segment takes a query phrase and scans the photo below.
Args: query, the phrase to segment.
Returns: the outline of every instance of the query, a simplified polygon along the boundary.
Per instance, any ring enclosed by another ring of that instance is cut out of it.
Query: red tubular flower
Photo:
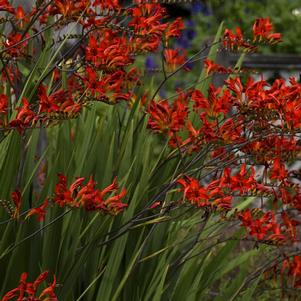
[[[182,186],[183,196],[186,199],[192,204],[198,206],[196,207],[201,207],[210,206],[209,199],[206,189],[200,185],[199,181],[190,177],[186,177],[182,179],[180,179],[176,182]]]
[[[193,109],[196,111],[204,109],[204,110],[208,110],[210,106],[208,100],[203,94],[200,90],[195,89],[192,94],[191,98],[194,102]]]
[[[167,100],[163,100],[159,102],[152,101],[149,106],[148,111],[150,117],[148,123],[148,128],[150,128],[154,131],[159,133],[168,132],[171,136],[178,131],[184,127],[186,119],[188,116],[188,108],[186,96],[180,93],[178,98],[174,101],[173,105],[170,105]]]
[[[15,11],[15,16],[17,20],[23,20],[25,18],[25,14],[24,10],[22,6],[18,6]]]
[[[230,73],[233,71],[230,68],[228,69],[218,64],[217,64],[213,61],[207,58],[206,58],[204,62],[204,67],[205,65],[207,75],[214,73]]]
[[[53,278],[53,282],[47,287],[43,290],[39,296],[40,301],[41,300],[50,301],[59,301],[56,295],[54,289],[55,291],[56,283],[56,277],[54,274]],[[49,297],[45,299],[41,299],[45,297],[46,296],[48,296]]]
[[[49,301],[59,301],[55,293],[56,281],[55,275],[53,282],[43,290],[39,296],[37,296],[37,292],[41,284],[46,281],[46,280],[50,272],[46,271],[40,274],[34,282],[27,282],[27,276],[28,276],[26,272],[22,273],[21,278],[20,276],[19,286],[8,292],[4,296],[1,300],[2,301],[16,300],[15,297],[19,301],[25,300],[44,301],[48,300]],[[46,299],[45,296],[49,296]]]
[[[124,188],[123,188],[120,193],[108,198],[104,201],[105,207],[106,205],[106,210],[111,214],[115,215],[123,211],[123,209],[127,207],[128,205],[121,202],[121,199],[125,197],[126,193],[126,189]],[[103,193],[104,192],[100,193],[103,194]]]
[[[67,180],[66,176],[62,174],[58,174],[59,180],[55,187],[55,195],[53,199],[53,202],[58,204],[61,207],[68,205],[73,203],[72,192],[68,189],[67,184]]]
[[[273,166],[272,166],[269,178],[272,180],[284,181],[288,177],[288,173],[283,163],[279,158],[276,158],[274,161]]]
[[[67,206],[73,208],[78,208],[82,207],[88,211],[99,211],[106,214],[110,214],[115,215],[121,212],[125,208],[127,207],[127,204],[122,203],[121,199],[125,198],[126,191],[125,187],[119,194],[116,192],[118,189],[118,185],[115,178],[112,184],[107,187],[101,191],[101,190],[95,188],[96,184],[91,176],[86,186],[83,183],[85,178],[79,178],[70,185],[70,187],[67,186],[67,180],[65,176],[59,173],[59,181],[56,186],[55,195],[53,201],[61,206]],[[110,197],[105,198],[108,193],[116,193],[116,194]]]
[[[6,52],[4,52],[12,57],[16,58],[21,56],[24,55],[27,44],[28,46],[28,41],[20,42],[29,36],[27,34],[24,38],[20,33],[10,33],[7,39],[4,43],[4,48],[7,48]]]
[[[236,48],[241,49],[241,48],[246,50],[247,51],[251,51],[255,49],[255,47],[249,44],[244,40],[243,35],[240,28],[238,26],[236,29],[236,32],[234,32],[228,29],[225,30],[223,38],[223,44],[225,48],[228,48],[232,50]]]
[[[165,49],[164,51],[164,55],[168,69],[169,71],[173,71],[177,69],[176,68],[184,63],[186,59],[186,54],[185,50],[175,49]],[[186,70],[189,70],[187,67],[186,68]],[[180,53],[181,52],[183,53]]]
[[[274,212],[270,211],[266,212],[262,216],[258,218],[254,218],[251,209],[247,209],[242,212],[238,213],[238,217],[242,223],[241,225],[248,229],[249,235],[254,236],[258,241],[263,240],[273,242],[277,244],[282,244],[287,238],[284,231],[282,229],[282,225],[276,222],[275,216]],[[262,212],[259,213],[262,214]]]
[[[249,235],[253,236],[259,240],[263,240],[268,236],[268,232],[273,228],[271,222],[271,220],[273,216],[272,212],[268,212],[264,214],[261,218],[257,219],[254,219],[253,217],[250,209],[247,209],[242,212],[238,214],[238,217],[241,221],[243,226],[247,228],[249,231]]]
[[[181,31],[185,28],[184,23],[181,18],[177,18],[177,19],[168,25],[165,32],[165,38],[167,42],[171,37],[179,37],[181,35]]]
[[[208,98],[205,98],[203,94],[198,90],[194,90],[192,94],[192,99],[195,103],[193,108],[196,110],[202,110],[206,112],[206,116],[212,117],[216,117],[222,113],[225,115],[230,111],[231,107],[231,99],[232,99],[229,91],[224,89],[223,93],[221,88],[217,88],[212,84],[211,84],[208,91]]]
[[[222,189],[219,185],[218,180],[212,182],[205,187],[200,185],[199,181],[193,178],[185,176],[183,179],[180,179],[176,182],[182,186],[183,196],[186,199],[193,205],[195,205],[198,207],[208,207],[212,209],[215,209],[223,211],[227,211],[231,209],[232,199],[232,195],[225,195]]]
[[[70,92],[71,91],[65,91],[61,89],[54,92],[47,96],[47,86],[41,85],[38,90],[39,104],[39,113],[45,113],[49,114],[56,113],[66,113],[71,115],[76,114],[80,112],[82,108],[82,104],[75,102],[74,101]],[[49,115],[46,115],[46,119],[47,117]]]
[[[282,281],[284,281],[285,274],[288,278],[288,282],[291,282],[292,287],[296,288],[300,288],[301,286],[301,258],[298,254],[290,258],[286,258],[282,263],[282,266],[281,271]]]
[[[38,207],[32,208],[28,213],[25,218],[27,218],[33,215],[37,215],[37,220],[41,222],[42,221],[45,219],[46,212],[47,206],[48,208],[49,202],[47,198],[43,203],[43,204]]]
[[[156,201],[152,203],[148,208],[150,209],[154,209],[160,206],[161,206],[161,202],[160,201]]]
[[[85,50],[85,56],[87,61],[92,63],[96,68],[102,69],[110,72],[114,71],[118,69],[123,69],[123,67],[129,65],[133,63],[133,59],[130,53],[130,47],[126,38],[117,36],[117,32],[108,29],[102,31],[101,36],[90,35],[89,38],[88,44]]]
[[[8,106],[8,98],[5,94],[1,94],[0,97],[0,113],[4,114],[5,115],[7,114]]]
[[[15,189],[15,191],[11,193],[11,197],[15,206],[15,211],[14,213],[13,218],[18,218],[20,213],[20,210],[22,202],[21,195],[21,191],[17,189],[16,191]]]
[[[288,233],[290,238],[293,242],[297,241],[297,230],[296,226],[300,225],[300,222],[291,218],[284,212],[282,212],[281,215],[282,220],[285,227]]]
[[[10,5],[8,0],[0,0],[0,11],[6,11],[10,13],[14,13],[15,9],[14,11],[14,8]]]
[[[35,112],[32,111],[28,102],[26,98],[22,98],[22,106],[15,108],[18,112],[16,118],[9,122],[9,126],[11,127],[15,127],[21,133],[23,132],[25,128],[32,126],[38,119],[38,117]]]
[[[279,33],[273,33],[273,26],[269,18],[258,18],[260,19],[256,19],[255,24],[254,22],[253,29],[254,41],[256,41],[258,37],[260,41],[262,39],[275,42],[279,42],[281,39],[281,34]]]
[[[107,10],[105,9],[112,10],[120,10],[121,8],[120,3],[119,5],[119,0],[96,0],[93,2],[93,6],[99,6],[101,10]]]

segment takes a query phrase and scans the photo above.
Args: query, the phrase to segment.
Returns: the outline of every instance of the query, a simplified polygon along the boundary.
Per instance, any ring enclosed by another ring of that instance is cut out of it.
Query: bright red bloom
[[[288,173],[283,163],[279,158],[276,158],[274,161],[269,178],[275,180],[283,181],[283,180],[287,179],[288,175]]]
[[[55,197],[53,198],[53,202],[58,204],[58,205],[62,207],[73,203],[72,191],[67,187],[67,180],[66,176],[62,174],[58,174],[59,180],[60,181],[56,184],[55,191]],[[71,187],[74,187],[74,185],[72,186],[71,184]]]
[[[37,215],[37,220],[39,221],[43,221],[45,218],[46,212],[47,206],[48,208],[49,202],[47,198],[43,203],[43,204],[38,207],[32,208],[28,213],[26,216],[26,218],[27,218],[33,215]]]
[[[78,15],[84,11],[88,8],[90,4],[90,0],[82,0],[78,1],[68,0],[61,1],[63,0],[55,0],[54,2],[54,6],[53,13],[62,15],[65,17],[70,17],[76,15]]]
[[[190,203],[197,206],[197,207],[201,207],[210,206],[209,199],[206,189],[200,185],[199,181],[190,177],[186,177],[182,179],[180,179],[176,182],[182,186],[183,196],[183,198],[187,199]]]
[[[249,235],[254,236],[256,239],[261,240],[268,240],[271,235],[273,235],[275,230],[276,230],[277,235],[278,233],[279,228],[275,227],[275,220],[274,213],[270,211],[265,213],[259,218],[254,218],[250,209],[247,209],[242,212],[238,214],[238,217],[241,221],[243,226],[247,228],[249,231]],[[281,240],[281,236],[277,236],[280,238]],[[274,235],[273,238],[275,239]]]
[[[162,100],[158,102],[152,101],[149,106],[148,111],[150,117],[148,123],[148,127],[155,131],[160,133],[167,132],[172,136],[174,132],[177,132],[184,127],[186,119],[188,115],[187,96],[180,92],[178,98],[174,101],[172,105],[166,100]]]
[[[176,182],[181,185],[183,193],[183,198],[188,200],[192,205],[196,205],[198,207],[206,207],[213,208],[224,211],[225,210],[227,211],[231,209],[232,199],[232,195],[224,191],[222,182],[219,180],[215,180],[205,186],[201,186],[198,180],[190,177],[185,176],[183,179],[180,179]]]
[[[6,11],[10,13],[14,13],[14,8],[10,5],[8,0],[0,0],[0,11]]]
[[[166,62],[169,71],[173,71],[176,70],[177,67],[184,64],[186,59],[186,54],[185,50],[175,49],[165,49],[164,51],[164,55]],[[183,53],[180,53],[181,52]],[[186,69],[187,71],[187,68]]]
[[[245,42],[243,35],[240,28],[238,26],[236,29],[236,32],[234,32],[228,29],[225,30],[223,38],[223,44],[225,48],[228,48],[232,50],[236,48],[240,49],[244,49],[247,51],[251,51],[255,49],[255,47]]]
[[[92,63],[97,68],[98,68],[110,71],[118,69],[133,63],[133,59],[130,54],[130,47],[125,37],[121,37],[117,36],[117,32],[108,29],[106,30],[104,29],[101,34],[101,36],[90,35],[87,47],[85,49],[86,55],[86,60]]]
[[[10,33],[7,39],[3,44],[4,48],[7,48],[6,53],[12,57],[16,58],[21,56],[25,54],[25,50],[27,45],[28,45],[28,41],[20,42],[29,36],[27,34],[24,38],[20,33]]]
[[[296,255],[291,258],[288,258],[283,261],[281,270],[282,280],[283,281],[284,281],[284,277],[282,277],[286,274],[288,278],[287,280],[291,282],[292,287],[296,288],[300,288],[301,286],[301,257],[298,255]]]
[[[99,211],[101,212],[115,215],[121,212],[128,205],[121,202],[121,198],[122,199],[126,196],[126,191],[125,187],[119,194],[115,192],[118,190],[118,186],[117,182],[115,178],[112,184],[102,190],[97,189],[95,188],[96,184],[91,177],[86,185],[83,184],[85,178],[79,178],[68,187],[67,184],[67,180],[65,176],[59,173],[59,181],[56,185],[55,194],[53,201],[61,206],[67,206],[73,208],[78,208],[82,207],[88,211]],[[115,193],[112,197],[107,197],[108,193]]]
[[[69,91],[65,91],[60,89],[47,96],[47,86],[41,85],[38,90],[39,104],[39,113],[66,113],[71,115],[80,113],[82,108],[82,104],[78,103],[73,100],[72,95]]]
[[[2,301],[16,300],[15,297],[19,301],[25,300],[32,301],[59,301],[55,293],[56,282],[56,278],[54,275],[54,279],[52,283],[48,285],[45,289],[44,288],[38,297],[37,292],[40,286],[47,278],[50,272],[45,271],[40,274],[34,282],[27,282],[27,276],[28,276],[26,272],[21,275],[19,283],[19,286],[8,292],[4,296],[1,300]]]
[[[225,67],[215,63],[215,62],[207,58],[206,58],[204,62],[204,67],[205,65],[207,75],[211,74],[212,73],[231,73],[232,71],[229,67],[229,69]]]
[[[258,18],[260,19],[256,19],[255,24],[254,22],[253,29],[254,41],[258,39],[257,38],[266,40],[275,42],[279,42],[281,39],[281,34],[279,33],[273,33],[273,26],[269,18]]]
[[[177,19],[168,25],[165,32],[165,40],[167,41],[172,37],[178,37],[181,35],[181,31],[185,28],[184,23],[181,18],[177,18]]]
[[[204,97],[201,91],[197,90],[194,90],[191,99],[195,102],[194,107],[195,110],[202,110],[206,112],[206,116],[211,117],[216,117],[222,113],[225,115],[230,111],[231,107],[231,101],[232,99],[229,91],[227,90],[222,91],[222,88],[217,88],[212,84],[211,84],[208,91],[208,98]]]
[[[296,241],[297,241],[297,230],[296,226],[300,225],[300,222],[296,220],[295,220],[290,217],[284,212],[282,212],[281,216],[283,223],[283,224],[286,229],[288,233],[288,235],[293,242]]]
[[[9,122],[9,126],[17,128],[18,131],[22,133],[24,129],[31,126],[37,122],[38,118],[38,117],[35,112],[31,110],[30,104],[28,102],[26,98],[22,98],[22,106],[15,108],[18,112],[16,118]]]
[[[121,8],[120,3],[119,5],[119,0],[96,0],[93,2],[93,6],[99,6],[101,10],[120,10]]]
[[[161,202],[160,201],[156,201],[152,203],[148,208],[150,209],[154,209],[160,206],[161,206]]]

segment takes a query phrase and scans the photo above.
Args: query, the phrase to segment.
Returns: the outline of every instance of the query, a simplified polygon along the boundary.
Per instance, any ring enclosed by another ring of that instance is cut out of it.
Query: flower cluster
[[[121,202],[121,199],[125,197],[126,190],[124,187],[120,193],[116,193],[118,189],[118,185],[115,178],[113,182],[108,186],[102,190],[95,189],[96,184],[91,177],[86,185],[83,184],[85,178],[79,178],[75,181],[68,187],[66,178],[63,174],[59,174],[59,181],[56,185],[55,190],[55,194],[53,200],[53,202],[57,204],[61,207],[67,206],[73,208],[83,208],[88,211],[99,211],[106,214],[110,214],[115,215],[121,212],[128,205]],[[108,197],[107,195],[111,193],[115,193],[113,196]]]
[[[39,293],[38,294],[39,288],[46,280],[50,272],[45,271],[38,276],[35,281],[31,282],[27,282],[27,277],[28,277],[27,273],[23,273],[20,278],[19,285],[5,294],[1,301],[18,300],[22,300],[51,301],[59,301],[55,293],[56,281],[56,277],[54,276],[53,282],[50,284]]]
[[[30,209],[25,217],[26,219],[32,216],[36,216],[39,221],[44,221],[50,202],[61,207],[78,208],[82,208],[87,211],[97,211],[105,214],[116,215],[123,211],[128,205],[122,202],[122,200],[126,194],[126,189],[124,188],[117,194],[118,188],[117,180],[116,177],[111,184],[102,190],[97,189],[95,188],[96,184],[91,177],[86,185],[84,185],[85,177],[77,178],[68,188],[66,175],[58,174],[59,180],[55,188],[55,192],[53,197],[47,197],[41,205]],[[11,197],[14,204],[14,209],[9,207],[9,212],[13,218],[19,218],[22,201],[21,192],[18,190],[12,192]]]
[[[286,258],[283,262],[281,270],[282,277],[283,276],[287,275],[286,284],[289,288],[289,286],[296,288],[300,288],[301,286],[301,257],[298,255],[296,255],[291,258]],[[283,277],[283,281],[284,281],[284,277]]]
[[[142,72],[136,68],[135,63],[137,55],[157,52],[164,42],[166,63],[170,71],[185,61],[185,53],[181,54],[169,46],[170,40],[179,36],[185,24],[179,19],[169,22],[165,21],[166,11],[160,4],[144,4],[137,1],[130,7],[126,7],[117,1],[103,1],[95,0],[67,1],[56,0],[39,6],[33,6],[30,11],[25,11],[21,6],[15,7],[7,1],[2,1],[1,10],[7,12],[9,17],[4,20],[4,24],[7,28],[0,41],[2,61],[4,65],[1,71],[1,78],[8,93],[1,94],[0,101],[0,125],[2,130],[6,131],[15,129],[22,133],[27,129],[56,124],[59,120],[77,117],[88,103],[92,101],[100,101],[110,104],[115,104],[121,101],[126,101],[131,106],[133,100],[139,101],[140,97],[134,94],[133,88],[141,84],[140,78]],[[53,57],[51,66],[35,86],[39,93],[20,93],[20,83],[25,82],[28,72],[27,68],[34,70],[34,65],[28,66],[28,58],[36,57],[42,54],[48,46],[53,52],[58,43],[65,43],[70,40],[74,41],[70,51],[60,57]],[[68,34],[54,39],[51,45],[45,45],[47,29],[51,27],[58,32],[64,31],[71,22],[76,22],[81,29],[81,34]],[[30,36],[28,30],[38,33]],[[126,27],[120,24],[126,19]],[[15,26],[5,25],[14,22]],[[18,68],[19,64],[25,68]]]
[[[260,18],[255,21],[253,28],[253,42],[259,41],[260,42],[266,42],[270,44],[277,43],[281,41],[281,33],[274,33],[272,24],[269,18]],[[239,27],[234,31],[227,29],[225,30],[223,38],[223,45],[226,49],[230,49],[232,50],[236,49],[246,51],[248,52],[256,50],[256,45],[245,39]]]
[[[190,177],[186,177],[176,182],[182,186],[181,191],[183,191],[183,197],[190,203],[199,207],[207,207],[211,209],[229,210],[232,209],[232,200],[233,196],[242,196],[249,191],[252,191],[256,188],[257,184],[254,178],[254,169],[249,173],[246,168],[246,165],[242,165],[240,171],[233,175],[231,175],[231,171],[229,168],[225,168],[220,179],[211,181],[210,183],[204,186],[200,185],[198,180]]]
[[[289,249],[300,242],[300,232],[301,194],[300,171],[294,167],[294,163],[300,164],[301,138],[301,84],[292,76],[288,81],[277,79],[270,83],[263,79],[255,80],[251,76],[243,78],[232,74],[225,82],[223,87],[216,87],[211,84],[207,91],[191,88],[180,92],[175,100],[170,99],[152,100],[148,109],[149,118],[148,127],[155,132],[165,135],[171,148],[178,148],[182,160],[191,160],[196,168],[177,180],[181,192],[183,196],[180,205],[185,200],[194,206],[204,210],[217,211],[230,221],[234,220],[246,230],[246,238],[254,241]],[[280,41],[281,35],[273,31],[273,27],[268,18],[256,20],[253,29],[253,42],[247,41],[238,27],[235,31],[226,29],[222,44],[227,48],[254,51],[256,47],[255,42],[275,43]],[[282,275],[286,275],[290,286],[300,287],[300,257],[296,256],[283,261]],[[207,58],[204,63],[207,76],[216,73],[236,73],[232,68],[221,66]],[[253,209],[235,210],[244,196],[254,199]],[[197,167],[198,157],[202,159],[201,167]],[[194,178],[194,173],[199,175]]]

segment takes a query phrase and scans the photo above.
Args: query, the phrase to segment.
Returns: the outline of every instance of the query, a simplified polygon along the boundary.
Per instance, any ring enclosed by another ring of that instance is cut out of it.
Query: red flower
[[[120,3],[119,5],[119,0],[95,0],[93,4],[93,6],[99,6],[101,10],[107,10],[105,9],[114,10],[120,10],[121,8]]]
[[[223,38],[223,44],[225,48],[229,48],[232,50],[236,48],[240,49],[241,48],[246,49],[244,50],[250,51],[254,50],[255,47],[247,43],[244,39],[240,28],[238,26],[236,29],[236,32],[234,32],[228,29],[225,30]]]
[[[8,301],[16,298],[21,301],[23,300],[46,301],[46,300],[50,301],[59,301],[54,291],[56,286],[56,277],[54,276],[54,281],[44,289],[38,297],[37,292],[41,284],[48,278],[49,272],[45,271],[40,274],[34,282],[27,282],[27,273],[22,273],[21,278],[20,276],[19,286],[5,294],[1,301]],[[45,300],[45,295],[47,297]]]
[[[258,39],[257,38],[266,40],[275,42],[279,42],[281,38],[281,34],[279,33],[273,33],[273,26],[269,18],[258,18],[260,19],[256,19],[255,24],[254,22],[253,29],[254,41]]]
[[[8,98],[5,94],[1,94],[0,97],[0,113],[3,113],[5,115],[7,114],[8,104]]]
[[[24,55],[25,51],[25,47],[28,45],[28,41],[20,42],[24,39],[28,37],[28,35],[27,34],[24,38],[20,33],[10,33],[7,39],[4,43],[5,52],[12,57],[16,58],[20,56]]]
[[[39,221],[43,221],[45,219],[46,211],[47,208],[49,204],[48,199],[46,199],[43,203],[43,204],[38,207],[32,208],[28,213],[25,218],[27,218],[33,215],[37,215],[37,220]]]
[[[158,102],[152,101],[149,106],[148,111],[150,117],[148,123],[148,127],[155,131],[160,133],[167,132],[173,137],[173,133],[177,132],[184,127],[186,119],[188,116],[188,112],[187,97],[183,93],[179,93],[179,95],[172,105],[166,100],[162,100]]]
[[[178,37],[181,35],[181,31],[185,28],[184,23],[181,18],[177,18],[177,19],[168,25],[165,32],[165,40],[167,41],[172,37]]]
[[[274,161],[273,166],[272,166],[269,178],[272,180],[284,181],[288,177],[288,173],[283,163],[279,158],[276,158]]]
[[[15,191],[11,193],[11,197],[15,206],[15,211],[14,213],[13,218],[18,218],[20,213],[20,210],[22,202],[21,195],[21,191],[17,189],[16,191],[15,189]]]
[[[72,196],[72,192],[68,189],[67,184],[67,180],[66,176],[62,174],[58,174],[59,180],[60,181],[56,184],[55,191],[55,195],[53,199],[53,202],[58,204],[58,205],[62,207],[67,205],[72,204],[73,200]]]
[[[14,8],[10,5],[8,0],[0,0],[0,11],[6,11],[10,13],[14,13]]]
[[[185,50],[175,49],[165,49],[164,51],[164,55],[166,62],[169,71],[172,71],[176,70],[177,66],[183,65],[186,59],[186,54]],[[187,68],[186,66],[186,70],[190,70]],[[181,52],[183,53],[180,53]]]
[[[204,62],[204,63],[206,70],[207,75],[208,75],[212,73],[230,73],[233,71],[230,68],[228,69],[222,66],[217,64],[213,61],[207,58],[206,58]]]
[[[85,178],[79,178],[70,185],[70,187],[67,186],[67,180],[65,176],[59,173],[59,181],[56,186],[55,192],[55,196],[53,199],[53,201],[61,206],[67,206],[73,208],[78,208],[82,207],[88,211],[98,211],[115,215],[121,212],[128,205],[121,202],[121,199],[125,197],[126,191],[125,187],[119,194],[115,192],[118,190],[118,186],[117,182],[115,178],[112,184],[102,190],[97,189],[95,188],[96,184],[91,177],[86,185],[83,184]],[[107,198],[106,197],[108,193],[116,193],[112,196]]]
[[[33,125],[38,119],[38,117],[35,112],[32,111],[28,102],[27,99],[23,98],[22,101],[22,106],[15,108],[18,112],[16,118],[9,122],[9,126],[12,127],[16,127],[19,132],[23,132],[26,127],[29,127]]]
[[[152,203],[149,207],[149,209],[154,209],[160,206],[161,204],[161,202],[160,201],[156,201]]]
[[[182,186],[183,196],[186,199],[192,204],[198,206],[196,207],[201,207],[210,206],[209,199],[206,189],[200,185],[199,181],[190,177],[186,177],[182,179],[180,179],[176,182]]]

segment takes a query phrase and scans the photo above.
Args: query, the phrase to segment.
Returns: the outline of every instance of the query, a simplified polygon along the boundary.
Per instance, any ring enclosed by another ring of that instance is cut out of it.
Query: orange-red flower
[[[185,50],[175,49],[165,49],[164,51],[164,55],[168,69],[169,71],[173,71],[176,70],[177,67],[184,64],[186,60],[186,54]],[[186,70],[189,70],[187,68],[186,66]]]
[[[16,218],[18,218],[20,213],[20,209],[22,204],[21,191],[18,189],[16,190],[11,193],[11,197],[13,202],[15,206],[15,209],[13,217]]]
[[[27,282],[28,275],[25,271],[20,277],[19,286],[6,293],[1,300],[2,301],[16,300],[15,298],[19,298],[17,300],[38,301],[58,301],[55,291],[56,283],[56,278],[57,277],[53,276],[53,282],[43,289],[41,293],[38,296],[38,290],[40,285],[48,278],[49,272],[45,271],[38,276],[34,282]]]
[[[269,18],[258,18],[260,19],[256,19],[255,24],[254,22],[253,29],[254,41],[258,40],[257,39],[261,40],[262,39],[275,42],[279,42],[281,39],[281,34],[279,33],[273,33],[273,26]]]
[[[118,189],[117,179],[115,178],[112,184],[102,190],[97,189],[95,188],[96,184],[91,176],[86,186],[83,183],[86,178],[79,178],[70,185],[70,187],[67,186],[67,178],[63,174],[59,174],[59,181],[56,185],[55,191],[55,195],[52,202],[59,204],[61,206],[67,206],[73,208],[83,208],[88,211],[99,211],[105,213],[116,215],[122,211],[128,206],[120,201],[126,196],[126,190],[124,187],[120,193],[116,193]],[[113,192],[113,195],[108,197],[107,195]]]
[[[184,127],[186,119],[188,115],[188,109],[186,96],[184,96],[180,93],[178,98],[175,100],[173,104],[169,104],[167,100],[162,100],[158,102],[152,101],[149,106],[148,111],[150,117],[148,123],[148,128],[150,128],[156,132],[162,133],[167,132],[171,136],[176,132],[177,132]]]
[[[26,218],[31,217],[29,216],[35,215],[37,216],[37,220],[39,221],[43,221],[45,219],[46,211],[47,207],[48,209],[49,203],[48,199],[46,199],[43,203],[43,204],[37,207],[30,209],[31,210],[27,213]]]

